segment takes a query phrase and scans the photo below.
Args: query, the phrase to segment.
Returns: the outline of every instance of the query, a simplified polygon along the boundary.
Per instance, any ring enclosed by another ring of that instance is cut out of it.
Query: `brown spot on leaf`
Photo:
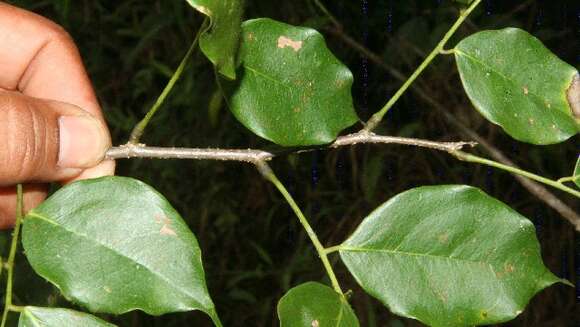
[[[481,313],[481,317],[485,319],[486,318],[488,317],[488,312],[484,310],[482,310]]]
[[[530,125],[533,125],[535,122],[533,118],[529,118],[528,121]]]
[[[447,244],[448,242],[448,237],[447,233],[445,233],[438,236],[438,241],[443,244]]]
[[[294,107],[293,110],[294,113],[299,113],[301,110],[301,108],[299,107]]]
[[[570,86],[567,91],[567,99],[571,109],[573,115],[576,119],[580,119],[580,75],[577,73],[574,77]]]
[[[319,323],[318,320],[313,320],[311,324],[311,327],[319,327]]]
[[[510,263],[506,263],[506,265],[504,267],[506,273],[511,273],[515,271],[515,267],[511,264]]]
[[[250,33],[247,34],[247,37],[248,41],[254,41],[255,39],[254,34],[250,32]]]
[[[284,36],[280,36],[277,41],[277,47],[280,48],[290,47],[296,52],[297,52],[301,49],[303,42],[301,41],[295,41],[289,38]]]
[[[105,292],[110,293],[112,292],[111,288],[107,286],[103,286],[103,290],[104,288]]]

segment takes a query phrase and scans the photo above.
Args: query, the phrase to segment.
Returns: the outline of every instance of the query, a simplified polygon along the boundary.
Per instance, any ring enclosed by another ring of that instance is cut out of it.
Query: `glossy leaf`
[[[208,0],[186,0],[190,5],[203,14],[209,17],[211,23],[207,31],[202,34],[200,40],[200,47],[203,52],[216,67],[221,74],[230,79],[236,79],[236,71],[235,60],[240,41],[240,34],[243,10],[243,0],[222,0],[218,1]]]
[[[358,320],[346,300],[337,293],[331,288],[322,284],[314,282],[308,282],[293,288],[286,293],[280,300],[278,306],[278,315],[281,327],[355,327],[359,326]]]
[[[493,324],[509,320],[520,314],[533,295],[546,287],[562,280],[554,276],[542,263],[539,246],[532,223],[503,203],[487,195],[477,188],[451,185],[420,187],[399,194],[372,212],[339,248],[341,258],[360,285],[371,295],[377,298],[395,314],[416,319],[430,326],[467,326]]]
[[[28,306],[20,313],[18,327],[90,327],[114,327],[116,326],[98,318],[92,315],[68,309],[56,308],[48,308]]]
[[[577,77],[577,70],[554,55],[536,38],[524,31],[516,28],[508,28],[500,30],[483,31],[466,38],[457,45],[454,52],[464,88],[475,107],[486,119],[502,127],[506,133],[518,140],[535,144],[550,144],[563,141],[578,133],[580,129],[580,113],[573,114],[572,104],[576,102],[572,93],[568,93]]]
[[[326,46],[322,35],[313,29],[294,26],[268,19],[263,18],[243,22],[242,46],[240,50],[241,76],[231,97],[229,105],[236,118],[254,133],[275,143],[286,146],[300,146],[330,143],[336,138],[339,132],[355,123],[357,119],[353,106],[351,94],[352,75],[348,68],[338,61]]]
[[[24,219],[22,240],[26,255],[31,265],[37,273],[58,287],[67,298],[86,307],[91,311],[119,314],[136,309],[155,315],[178,311],[201,310],[215,318],[214,306],[208,294],[201,259],[201,252],[196,239],[180,216],[162,196],[149,186],[137,180],[123,177],[106,177],[97,179],[79,181],[63,187],[38,207],[30,211]]]

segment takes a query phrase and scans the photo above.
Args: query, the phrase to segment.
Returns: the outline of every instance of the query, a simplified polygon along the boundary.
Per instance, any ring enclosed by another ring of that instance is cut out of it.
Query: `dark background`
[[[225,326],[277,326],[276,302],[289,288],[309,280],[328,282],[315,252],[285,201],[249,164],[198,161],[160,161],[132,159],[118,161],[118,174],[138,178],[160,190],[185,218],[200,241],[210,291]],[[396,194],[419,185],[461,183],[476,186],[513,207],[536,223],[546,265],[556,274],[575,282],[580,274],[580,236],[556,212],[528,192],[509,173],[460,162],[443,153],[409,147],[362,145],[277,158],[271,165],[305,211],[325,246],[339,244],[371,210]],[[203,18],[182,0],[131,0],[115,1],[93,0],[21,0],[9,2],[46,16],[64,26],[77,42],[110,126],[115,145],[125,143],[132,128],[151,106],[187,49]],[[384,69],[395,69],[408,76],[445,33],[457,16],[457,5],[450,1],[394,0],[323,1],[342,24],[342,31],[325,18],[311,0],[279,1],[247,1],[246,18],[269,17],[293,24],[315,27],[325,35],[330,48],[355,74],[353,95],[358,114],[364,121],[383,105],[402,83]],[[527,170],[554,178],[570,175],[578,154],[578,137],[560,145],[534,146],[516,142],[481,117],[470,104],[461,87],[452,57],[440,56],[414,84],[441,106],[437,106],[409,91],[386,116],[377,133],[442,140],[471,140],[456,126],[463,123]],[[208,102],[216,87],[211,65],[198,51],[161,111],[157,115],[141,141],[151,145],[193,147],[272,148],[271,144],[253,135],[234,119],[225,107],[209,112]],[[461,38],[479,30],[515,26],[533,33],[561,58],[578,67],[580,60],[580,5],[574,0],[528,1],[484,0],[447,47],[451,47]],[[539,293],[518,318],[505,326],[580,326],[580,292],[559,284]],[[344,289],[353,289],[352,304],[363,326],[420,326],[417,322],[392,316],[381,304],[363,293],[334,254],[332,258]],[[47,284],[35,276],[20,257],[16,275],[16,304],[69,305]],[[134,312],[118,317],[103,316],[121,326],[210,326],[209,320],[200,311],[153,317]],[[387,65],[382,67],[344,43],[344,34],[367,47]],[[579,202],[570,195],[553,190],[558,197],[577,210]],[[476,153],[487,155],[484,150],[476,149]]]

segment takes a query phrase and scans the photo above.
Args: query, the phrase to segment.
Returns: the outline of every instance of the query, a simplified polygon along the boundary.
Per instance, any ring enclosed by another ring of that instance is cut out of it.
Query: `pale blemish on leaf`
[[[111,293],[112,292],[111,288],[107,286],[103,286],[104,291],[108,293]]]
[[[440,235],[439,234],[438,239],[439,243],[443,244],[447,244],[448,242],[448,237],[447,233],[445,233]]]
[[[574,77],[570,86],[567,91],[567,99],[571,109],[573,115],[577,120],[580,119],[580,75],[577,73]]]
[[[311,327],[319,327],[319,323],[318,320],[313,320],[311,324]]]
[[[163,235],[177,236],[176,232],[170,227],[171,221],[170,219],[163,215],[156,215],[154,218],[157,224],[163,224],[159,232],[162,236]]]
[[[160,234],[162,235],[177,236],[176,232],[167,224],[164,224],[160,230]]]
[[[277,41],[277,47],[280,48],[290,47],[296,52],[297,52],[301,49],[303,42],[301,41],[295,41],[289,38],[284,36],[280,36]]]
[[[524,85],[523,90],[524,95],[528,95],[529,94],[529,90],[527,86],[525,86]]]

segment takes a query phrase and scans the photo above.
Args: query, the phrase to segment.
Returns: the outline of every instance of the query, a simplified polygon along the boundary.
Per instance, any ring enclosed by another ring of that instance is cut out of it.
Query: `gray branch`
[[[249,149],[215,149],[160,147],[153,147],[142,144],[127,144],[116,147],[111,147],[106,154],[106,159],[143,158],[170,159],[208,160],[235,161],[257,164],[270,160],[276,156],[276,154],[268,151]],[[336,147],[367,143],[382,144],[397,144],[414,146],[449,152],[457,151],[466,146],[474,146],[478,143],[472,142],[438,142],[419,139],[376,135],[376,134],[368,132],[359,132],[340,137],[329,147]]]

